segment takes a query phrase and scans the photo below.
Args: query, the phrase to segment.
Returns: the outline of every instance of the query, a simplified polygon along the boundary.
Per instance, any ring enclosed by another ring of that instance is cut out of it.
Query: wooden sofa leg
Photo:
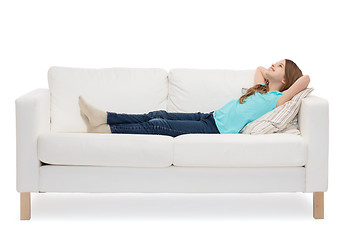
[[[313,217],[316,219],[324,219],[324,192],[313,192]]]
[[[24,192],[20,193],[20,219],[23,220],[30,220],[31,214],[31,197],[30,192]]]

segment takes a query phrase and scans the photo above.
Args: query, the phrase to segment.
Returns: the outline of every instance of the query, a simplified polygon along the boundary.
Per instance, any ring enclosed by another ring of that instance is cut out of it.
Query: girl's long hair
[[[295,83],[297,79],[303,76],[302,72],[299,68],[292,60],[286,59],[285,60],[285,81],[286,83],[282,85],[281,89],[279,91],[281,92],[286,90]],[[242,104],[246,102],[245,99],[249,96],[253,95],[256,92],[265,93],[269,92],[269,83],[267,79],[265,79],[265,85],[260,84],[256,84],[256,85],[248,89],[246,93],[242,96],[239,99],[239,103]]]

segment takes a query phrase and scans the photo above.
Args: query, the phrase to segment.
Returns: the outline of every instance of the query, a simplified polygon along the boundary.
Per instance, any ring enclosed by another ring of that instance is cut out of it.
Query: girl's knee
[[[153,117],[160,116],[162,116],[167,113],[166,112],[165,110],[155,110],[157,111],[152,111],[147,114]]]

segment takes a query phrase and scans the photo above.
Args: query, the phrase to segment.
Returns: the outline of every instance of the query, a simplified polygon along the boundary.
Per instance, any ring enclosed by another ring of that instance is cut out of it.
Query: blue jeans
[[[199,112],[195,113],[182,113],[168,112],[164,110],[159,110],[143,114],[128,114],[111,112],[107,112],[107,124],[110,124],[111,133],[134,134],[149,134],[166,135],[175,137],[184,134],[197,133],[204,134],[211,133],[213,134],[220,133],[217,128],[213,116],[213,111],[209,113],[203,113]]]

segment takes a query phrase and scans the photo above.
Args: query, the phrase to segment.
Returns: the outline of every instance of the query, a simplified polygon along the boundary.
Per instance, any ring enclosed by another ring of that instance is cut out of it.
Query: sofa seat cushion
[[[260,135],[236,134],[185,134],[174,138],[174,166],[195,167],[285,167],[304,166],[307,161],[307,145],[303,137],[299,135],[279,133]]]
[[[44,133],[39,136],[38,141],[38,157],[41,162],[50,164],[61,165],[77,165],[100,166],[142,167],[169,167],[173,161],[173,137],[169,136],[159,135],[125,134],[110,134],[88,133]]]

